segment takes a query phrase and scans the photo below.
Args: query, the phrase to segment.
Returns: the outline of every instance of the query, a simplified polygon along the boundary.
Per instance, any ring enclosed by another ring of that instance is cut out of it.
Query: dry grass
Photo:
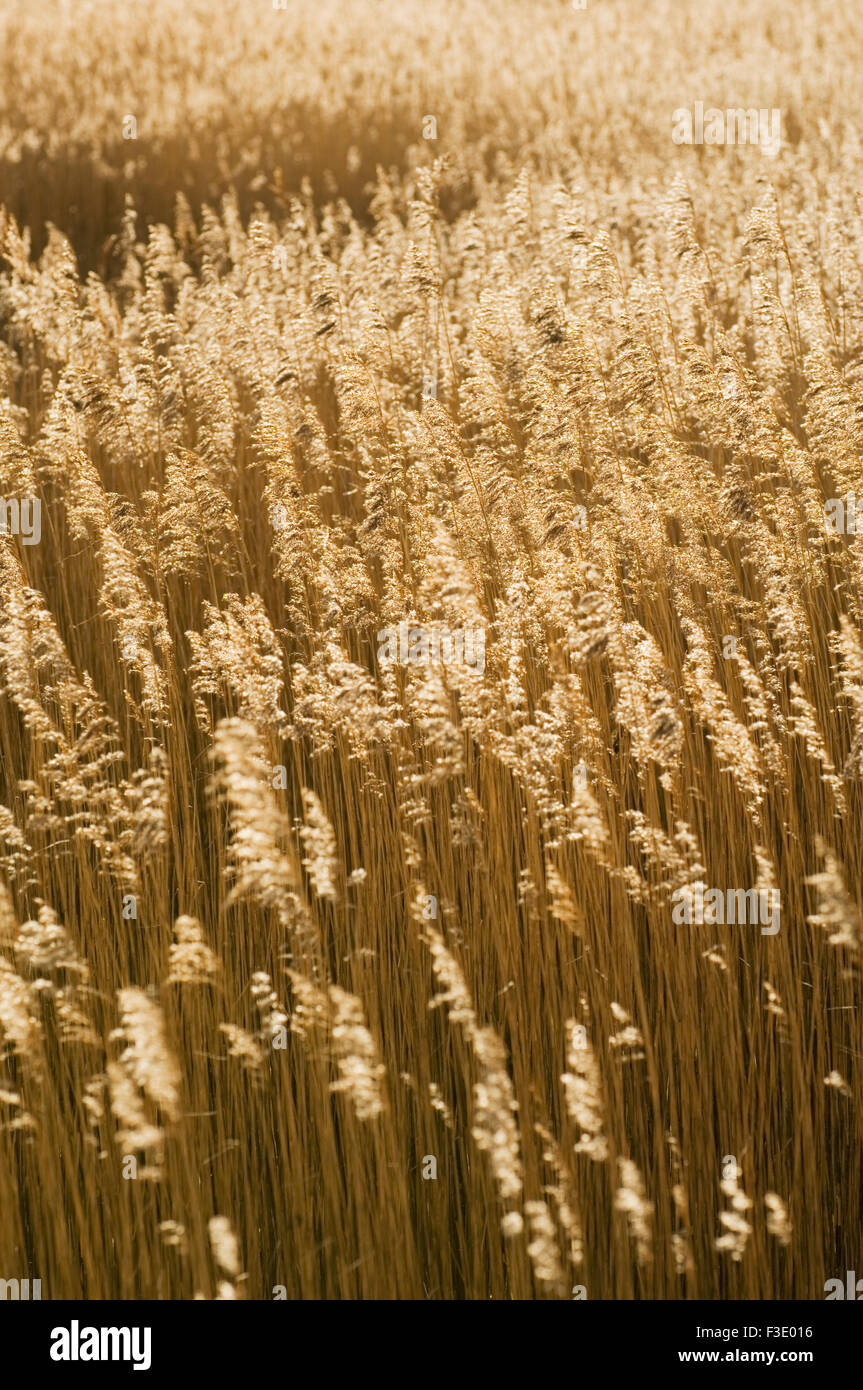
[[[94,1],[2,13],[0,85],[0,496],[41,499],[41,543],[0,535],[0,1278],[40,1278],[47,1298],[561,1298],[814,1297],[859,1260],[861,1174],[860,852],[863,800],[863,540],[829,532],[826,501],[863,491],[863,157],[853,125],[862,100],[856,4],[727,6],[713,19],[697,3],[481,4],[362,3],[133,5]],[[783,109],[782,154],[674,146],[671,111],[692,101]],[[781,893],[781,928],[675,922],[673,904],[698,884]],[[402,623],[484,634],[484,662],[384,663],[377,633]]]

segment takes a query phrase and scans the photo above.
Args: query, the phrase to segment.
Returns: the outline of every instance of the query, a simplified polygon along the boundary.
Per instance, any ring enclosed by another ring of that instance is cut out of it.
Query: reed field
[[[0,1280],[40,1280],[42,1299],[824,1299],[826,1282],[863,1268],[863,1028],[860,973],[863,809],[863,12],[857,0],[706,5],[699,0],[392,0],[41,0],[0,3]],[[781,146],[677,140],[674,113],[695,106],[781,112]]]

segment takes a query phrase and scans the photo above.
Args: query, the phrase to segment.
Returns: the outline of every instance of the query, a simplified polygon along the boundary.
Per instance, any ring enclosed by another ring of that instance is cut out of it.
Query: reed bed
[[[859,1265],[863,1166],[860,923],[863,810],[863,540],[830,524],[829,503],[863,493],[863,160],[858,137],[861,13],[848,2],[791,6],[590,3],[378,4],[74,4],[0,12],[0,496],[39,500],[41,537],[0,534],[0,1278],[41,1278],[43,1298],[401,1299],[822,1298],[825,1281]],[[783,109],[782,153],[675,146],[670,113],[700,91],[707,102]],[[712,885],[781,902],[778,922],[681,921],[678,908]]]

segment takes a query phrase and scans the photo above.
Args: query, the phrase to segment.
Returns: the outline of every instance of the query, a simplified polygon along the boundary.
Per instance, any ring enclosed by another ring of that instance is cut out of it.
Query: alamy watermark
[[[32,1283],[28,1277],[22,1280],[14,1279],[0,1279],[0,1300],[25,1301],[32,1300],[36,1301],[41,1300],[41,1279],[34,1279]]]
[[[863,1278],[857,1280],[856,1271],[846,1271],[844,1284],[840,1278],[832,1278],[827,1280],[824,1285],[824,1290],[826,1297],[826,1301],[843,1300],[859,1301],[863,1300]]]
[[[79,1321],[73,1319],[69,1327],[57,1326],[51,1332],[50,1358],[55,1361],[132,1361],[134,1371],[149,1370],[151,1363],[151,1328],[80,1326]]]
[[[696,101],[693,108],[676,108],[672,114],[672,138],[675,144],[700,145],[750,145],[758,147],[764,155],[773,158],[778,154],[781,146],[781,109],[705,108],[703,102]]]
[[[0,535],[18,535],[25,545],[37,544],[41,538],[41,502],[39,498],[25,497],[21,498],[0,499]]]
[[[704,883],[698,882],[674,890],[672,894],[673,907],[672,919],[675,924],[721,925],[748,924],[761,924],[761,935],[776,935],[780,926],[780,891],[776,889],[735,889],[705,888]]]
[[[381,664],[423,665],[441,664],[447,666],[464,665],[475,671],[483,672],[485,664],[485,629],[481,627],[450,630],[444,627],[422,627],[402,621],[397,628],[384,628],[377,633],[378,659]]]
[[[830,498],[825,505],[827,528],[832,534],[847,534],[854,535],[863,530],[863,526],[858,523],[858,505],[856,494],[850,491],[844,498]],[[863,521],[863,513],[860,514],[859,521]]]

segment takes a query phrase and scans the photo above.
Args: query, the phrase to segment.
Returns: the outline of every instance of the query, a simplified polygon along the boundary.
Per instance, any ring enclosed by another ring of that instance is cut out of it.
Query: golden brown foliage
[[[34,495],[42,504],[40,544],[0,534],[0,1276],[39,1277],[52,1298],[358,1298],[568,1298],[575,1282],[592,1298],[812,1298],[859,1259],[863,1090],[860,953],[863,798],[863,541],[828,530],[826,501],[863,490],[863,236],[857,4],[706,8],[693,4],[419,3],[313,3],[274,7],[91,1],[0,20],[0,498]],[[674,146],[670,116],[691,91],[724,106],[740,86],[748,105],[784,110],[782,154]],[[704,885],[781,894],[781,928],[675,921],[673,904]],[[427,642],[427,660],[402,659],[401,624]],[[739,21],[750,41],[719,65],[727,27]],[[440,144],[422,139],[433,112]]]

